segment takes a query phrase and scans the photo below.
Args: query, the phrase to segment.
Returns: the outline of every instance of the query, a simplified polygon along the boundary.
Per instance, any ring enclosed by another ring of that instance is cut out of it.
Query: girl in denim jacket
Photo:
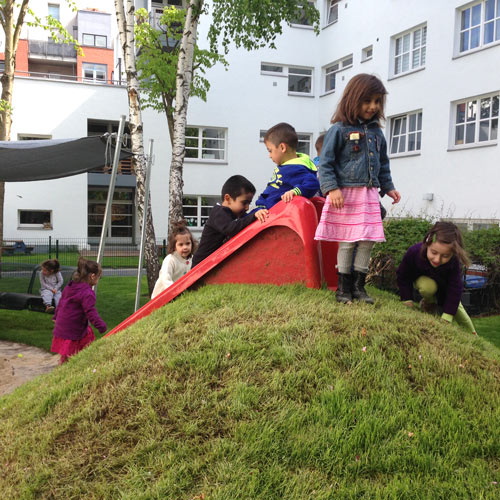
[[[364,287],[371,251],[375,242],[385,241],[378,196],[378,190],[392,198],[394,203],[400,202],[400,195],[393,185],[390,172],[386,141],[380,127],[379,120],[384,119],[384,103],[387,92],[381,81],[373,75],[359,74],[352,78],[347,85],[332,120],[333,125],[326,134],[318,166],[321,191],[325,194],[326,200],[314,239],[339,242],[337,265],[339,278],[336,300],[342,303],[351,303],[353,299],[372,304],[374,300],[368,296]]]

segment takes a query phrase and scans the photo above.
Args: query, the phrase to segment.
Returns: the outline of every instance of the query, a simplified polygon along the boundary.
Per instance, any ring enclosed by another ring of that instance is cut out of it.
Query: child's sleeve
[[[63,284],[63,278],[61,273],[59,271],[56,276],[57,276],[57,280],[55,288],[56,290],[60,290]]]
[[[333,125],[326,134],[318,165],[320,189],[325,195],[330,191],[339,188],[335,171],[335,164],[339,157],[343,144],[343,139],[341,130],[338,125]]]
[[[47,288],[49,288],[45,277],[42,272],[43,271],[39,271],[39,275],[40,287],[41,290]]]
[[[254,214],[255,210],[244,216],[240,218],[236,219],[232,219],[229,214],[222,209],[217,215],[217,217],[213,220],[213,224],[215,228],[229,239],[237,234],[246,227],[256,220]]]
[[[108,329],[106,324],[99,315],[95,307],[96,299],[95,294],[91,289],[89,293],[83,297],[82,302],[82,306],[85,313],[90,323],[96,327],[100,333],[103,333]]]
[[[165,257],[162,266],[152,294],[150,298],[154,298],[171,285],[172,285],[174,281],[173,277],[174,269],[174,258],[171,253]]]
[[[413,284],[412,261],[414,257],[412,247],[406,253],[396,271],[397,279],[397,284],[399,289],[400,297],[402,301],[408,301],[413,300]]]
[[[293,175],[291,179],[289,179],[291,185],[294,186],[293,191],[298,195],[303,196],[307,198],[311,198],[318,192],[320,187],[319,182],[317,178],[316,173],[311,170],[305,171],[306,167],[300,168],[296,175]]]
[[[447,314],[455,317],[460,302],[463,289],[462,275],[458,259],[455,256],[453,266],[450,270],[449,276],[447,282],[446,293],[443,308],[443,314]]]
[[[390,170],[390,164],[389,159],[387,153],[387,143],[383,134],[380,134],[381,138],[380,157],[380,169],[378,178],[382,193],[386,193],[390,191],[396,189],[392,181],[392,178]]]

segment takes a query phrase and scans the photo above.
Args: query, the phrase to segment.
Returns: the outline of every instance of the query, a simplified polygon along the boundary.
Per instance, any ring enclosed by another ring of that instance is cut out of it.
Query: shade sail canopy
[[[110,136],[107,134],[103,136],[93,136],[74,139],[38,140],[14,141],[0,141],[0,181],[9,182],[36,181],[60,178],[84,173],[113,163],[114,152],[115,148],[108,140]],[[125,159],[132,156],[132,151],[121,148],[120,160]]]

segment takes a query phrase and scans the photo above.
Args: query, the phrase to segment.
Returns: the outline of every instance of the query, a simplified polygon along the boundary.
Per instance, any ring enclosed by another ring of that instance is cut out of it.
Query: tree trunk
[[[6,141],[10,140],[10,135],[12,120],[11,110],[14,79],[16,54],[21,30],[28,7],[29,0],[23,0],[19,8],[17,20],[14,23],[14,8],[15,4],[14,0],[6,0],[4,4],[0,9],[0,23],[4,32],[5,38],[5,65],[4,72],[0,79],[2,87],[0,105],[0,141]],[[0,181],[0,244],[3,244],[4,234],[4,215],[5,183]],[[0,262],[1,260],[1,251],[0,253]]]
[[[185,133],[189,95],[193,73],[193,58],[199,17],[205,0],[190,0],[187,8],[186,17],[178,60],[176,80],[176,93],[174,119],[173,146],[169,183],[169,235],[174,224],[183,218],[182,202],[183,198],[183,164],[185,153]]]
[[[135,9],[133,0],[115,0],[115,4],[120,40],[122,46],[127,82],[127,86],[129,106],[129,127],[131,135],[132,150],[134,154],[132,162],[134,167],[137,182],[136,187],[136,203],[140,225],[144,223],[145,174],[146,170],[146,163],[144,155],[143,134],[143,127],[140,103],[139,84],[135,63],[134,20]],[[146,219],[146,240],[144,252],[149,293],[151,294],[159,274],[160,269],[153,224],[152,212],[150,207]]]

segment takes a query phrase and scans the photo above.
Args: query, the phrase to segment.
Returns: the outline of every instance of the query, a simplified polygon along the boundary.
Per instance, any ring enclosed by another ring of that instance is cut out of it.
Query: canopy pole
[[[117,173],[125,124],[126,115],[121,115],[120,120],[114,155],[112,171],[110,177],[110,182],[107,195],[107,199],[99,246],[97,257],[97,261],[101,266],[102,264],[105,242],[105,240],[111,220],[112,204],[115,187]],[[93,288],[96,290],[97,286]]]
[[[136,293],[134,312],[138,310],[140,297],[141,283],[142,268],[146,234],[147,218],[149,206],[149,191],[151,174],[153,149],[153,139],[150,139],[149,144],[149,150],[145,178],[145,189],[143,213],[142,223],[141,238],[140,250],[138,267]]]

